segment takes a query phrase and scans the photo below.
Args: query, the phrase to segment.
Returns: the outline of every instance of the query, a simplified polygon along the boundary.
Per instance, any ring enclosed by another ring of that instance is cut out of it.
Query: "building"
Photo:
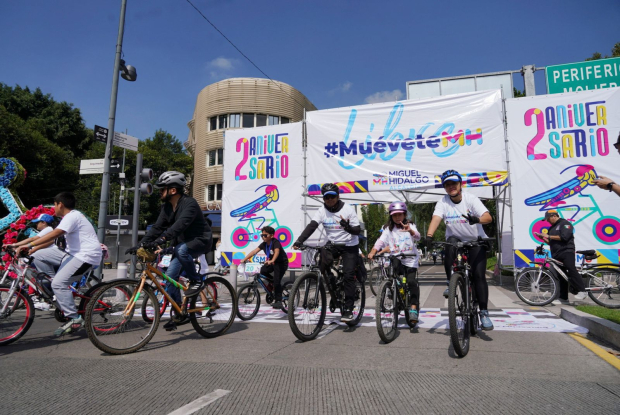
[[[304,109],[308,111],[316,110],[315,106],[300,92],[291,86],[282,82],[259,78],[231,78],[209,85],[199,92],[192,120],[188,122],[189,135],[185,146],[194,158],[194,175],[192,183],[193,196],[204,210],[220,210],[223,195],[222,182],[223,178],[224,140],[224,130],[234,128],[246,128],[302,121]],[[219,229],[214,227],[214,237],[219,237]]]

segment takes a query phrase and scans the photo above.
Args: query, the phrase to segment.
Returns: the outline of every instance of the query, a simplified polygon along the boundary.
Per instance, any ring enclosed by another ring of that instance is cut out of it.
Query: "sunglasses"
[[[337,198],[337,195],[334,195],[330,194],[328,195],[324,195],[323,198],[324,200],[333,199]]]
[[[265,238],[271,235],[268,234],[261,234],[262,239],[263,238]]]

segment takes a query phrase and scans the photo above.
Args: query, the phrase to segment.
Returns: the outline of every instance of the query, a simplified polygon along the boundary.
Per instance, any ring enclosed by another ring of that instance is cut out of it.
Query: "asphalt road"
[[[4,376],[0,414],[76,413],[147,414],[191,413],[202,414],[297,414],[492,413],[607,414],[620,412],[620,372],[565,333],[541,331],[493,330],[472,338],[470,353],[464,358],[457,358],[451,349],[448,332],[438,324],[431,328],[402,329],[394,342],[386,345],[381,342],[370,317],[364,318],[362,327],[348,328],[335,324],[328,325],[320,339],[305,343],[297,341],[286,322],[236,321],[228,333],[216,339],[203,339],[188,324],[171,333],[161,327],[150,344],[137,353],[121,356],[106,355],[91,345],[84,331],[58,339],[52,338],[51,333],[59,325],[49,313],[38,312],[30,331],[16,343],[0,348],[0,367]],[[491,286],[489,307],[497,313],[494,321],[510,318],[542,318],[552,322],[558,320],[525,308],[508,288]],[[429,310],[428,319],[441,319],[443,282],[438,269],[426,266],[421,269],[424,274],[422,311]],[[374,300],[367,289],[367,308],[374,308]],[[542,313],[556,314],[553,306]],[[524,316],[512,309],[533,313]]]

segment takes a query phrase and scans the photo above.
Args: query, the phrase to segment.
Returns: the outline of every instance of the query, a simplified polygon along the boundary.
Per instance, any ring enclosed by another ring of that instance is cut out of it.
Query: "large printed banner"
[[[542,220],[546,211],[554,209],[574,226],[576,250],[597,249],[599,256],[597,263],[619,262],[618,250],[620,246],[620,199],[614,194],[594,186],[594,180],[598,175],[620,180],[620,156],[613,146],[620,131],[620,88],[539,96],[506,100],[513,207],[515,264],[518,268],[528,266],[535,261],[534,247],[542,242],[533,232],[546,233],[550,224]],[[580,263],[583,259],[581,255],[577,255],[576,261]]]
[[[302,207],[303,203],[303,188],[302,123],[293,123],[248,129],[228,130],[225,135],[225,158],[223,179],[224,197],[222,209],[222,265],[236,264],[261,243],[261,229],[266,226],[274,228],[276,237],[288,253],[290,268],[297,268],[301,266],[301,255],[291,250],[292,245],[302,229],[303,223]],[[259,263],[264,262],[265,258],[262,251],[251,260]]]
[[[425,100],[394,102],[307,112],[308,158],[308,170],[311,183],[308,188],[309,195],[319,195],[321,183],[338,182],[342,193],[360,193],[382,191],[392,191],[441,187],[439,176],[444,170],[453,169],[464,174],[467,186],[503,185],[507,179],[505,156],[504,130],[500,90],[448,96]]]

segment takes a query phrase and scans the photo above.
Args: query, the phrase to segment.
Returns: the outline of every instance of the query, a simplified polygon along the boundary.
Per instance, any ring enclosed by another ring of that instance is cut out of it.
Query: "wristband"
[[[29,242],[27,246],[30,248],[33,248],[34,246],[35,245],[31,242]]]
[[[615,183],[616,182],[612,182],[610,183],[606,186],[609,191],[612,192],[613,190],[613,186]]]

